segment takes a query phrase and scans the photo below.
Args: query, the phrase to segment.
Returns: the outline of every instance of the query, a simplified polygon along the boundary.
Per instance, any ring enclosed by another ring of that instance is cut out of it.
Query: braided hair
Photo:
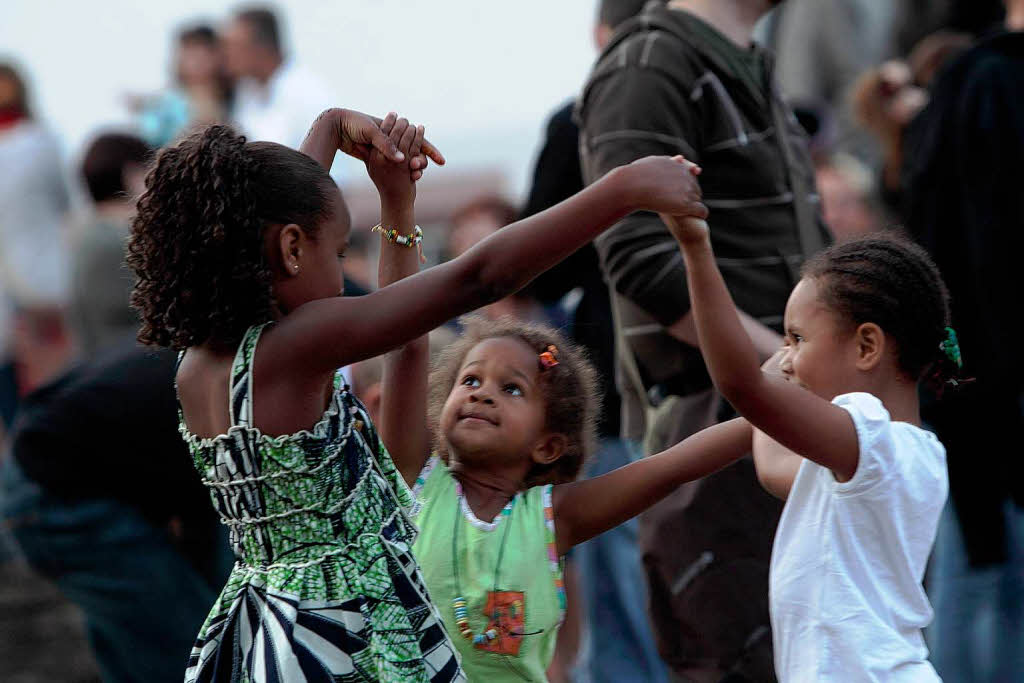
[[[896,345],[899,367],[915,381],[922,380],[939,390],[958,374],[958,366],[946,353],[943,347],[950,321],[949,295],[939,270],[925,250],[905,237],[891,233],[879,234],[836,244],[807,262],[803,269],[803,276],[817,281],[823,302],[855,326],[870,322],[877,324]]]
[[[440,427],[440,417],[445,404],[458,379],[458,373],[471,350],[486,339],[509,338],[523,342],[540,356],[551,345],[557,347],[557,365],[545,368],[540,377],[540,386],[545,399],[545,430],[566,436],[567,445],[561,457],[549,465],[534,464],[524,481],[525,487],[570,482],[577,478],[588,456],[592,453],[596,443],[596,419],[599,407],[596,372],[581,348],[566,341],[560,333],[548,326],[521,322],[509,317],[489,321],[479,316],[468,316],[461,319],[464,331],[458,340],[446,347],[435,362],[430,376],[429,419],[441,457],[447,459],[447,448]]]
[[[206,343],[224,349],[236,347],[248,326],[271,320],[274,300],[271,269],[265,254],[264,231],[268,225],[295,223],[314,238],[322,221],[331,216],[334,182],[318,163],[302,153],[274,143],[248,141],[226,126],[213,124],[160,153],[146,179],[146,191],[139,200],[129,242],[127,261],[137,277],[131,301],[141,316],[140,342],[179,349]]]

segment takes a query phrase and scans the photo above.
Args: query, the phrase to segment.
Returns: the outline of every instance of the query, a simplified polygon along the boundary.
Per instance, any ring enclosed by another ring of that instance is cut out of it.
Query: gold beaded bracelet
[[[422,248],[423,234],[422,230],[417,224],[411,235],[401,235],[396,228],[385,228],[379,223],[372,228],[370,232],[379,232],[385,240],[390,243],[409,248],[415,247],[418,249],[420,261],[425,264],[425,259]]]

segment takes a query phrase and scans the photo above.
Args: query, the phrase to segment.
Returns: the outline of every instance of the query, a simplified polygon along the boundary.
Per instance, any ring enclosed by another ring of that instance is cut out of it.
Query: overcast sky
[[[295,57],[327,82],[339,96],[338,105],[373,112],[398,111],[427,126],[428,136],[444,150],[451,166],[464,169],[486,164],[501,167],[509,177],[511,193],[523,193],[547,114],[578,91],[595,55],[591,41],[596,0],[519,0],[499,3],[482,0],[288,0],[274,3],[285,20],[287,40]],[[60,135],[70,162],[93,131],[129,120],[121,99],[125,92],[153,92],[168,82],[170,49],[174,29],[194,20],[222,21],[238,3],[183,0],[144,3],[137,0],[1,0],[0,59],[14,57],[29,74],[35,107]]]

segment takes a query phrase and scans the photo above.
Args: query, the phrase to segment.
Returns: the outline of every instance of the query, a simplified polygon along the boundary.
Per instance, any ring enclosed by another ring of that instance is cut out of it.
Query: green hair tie
[[[940,344],[940,348],[945,354],[958,368],[962,368],[962,359],[961,352],[956,333],[952,327],[945,327],[946,337]]]

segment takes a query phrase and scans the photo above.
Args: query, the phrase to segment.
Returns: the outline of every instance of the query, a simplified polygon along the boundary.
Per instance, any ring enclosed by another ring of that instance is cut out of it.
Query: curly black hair
[[[326,170],[311,158],[295,150],[270,142],[249,142],[226,126],[213,124],[160,153],[146,179],[146,191],[139,200],[126,258],[137,277],[131,300],[143,320],[138,339],[143,343],[181,349],[202,344],[224,349],[236,347],[248,326],[271,320],[273,303],[272,272],[265,254],[264,231],[268,225],[295,223],[314,239],[323,220],[331,216],[334,184]]]
[[[942,347],[950,321],[949,293],[938,268],[924,249],[898,233],[886,232],[835,244],[804,264],[803,276],[817,281],[825,304],[855,325],[874,322],[896,343],[900,368],[914,381],[923,380],[938,390],[958,375],[959,368],[946,354]]]
[[[429,419],[441,457],[447,459],[447,449],[440,428],[441,412],[458,378],[458,373],[470,351],[486,339],[509,338],[520,340],[540,355],[551,345],[557,346],[557,365],[544,369],[541,375],[541,387],[547,405],[545,430],[565,435],[568,443],[562,457],[548,465],[535,464],[524,481],[525,487],[568,482],[577,478],[587,457],[593,452],[596,442],[596,420],[600,402],[596,372],[581,348],[566,341],[561,334],[549,326],[521,322],[509,317],[491,320],[476,316],[468,316],[461,319],[465,332],[442,352],[434,363],[430,378]]]

